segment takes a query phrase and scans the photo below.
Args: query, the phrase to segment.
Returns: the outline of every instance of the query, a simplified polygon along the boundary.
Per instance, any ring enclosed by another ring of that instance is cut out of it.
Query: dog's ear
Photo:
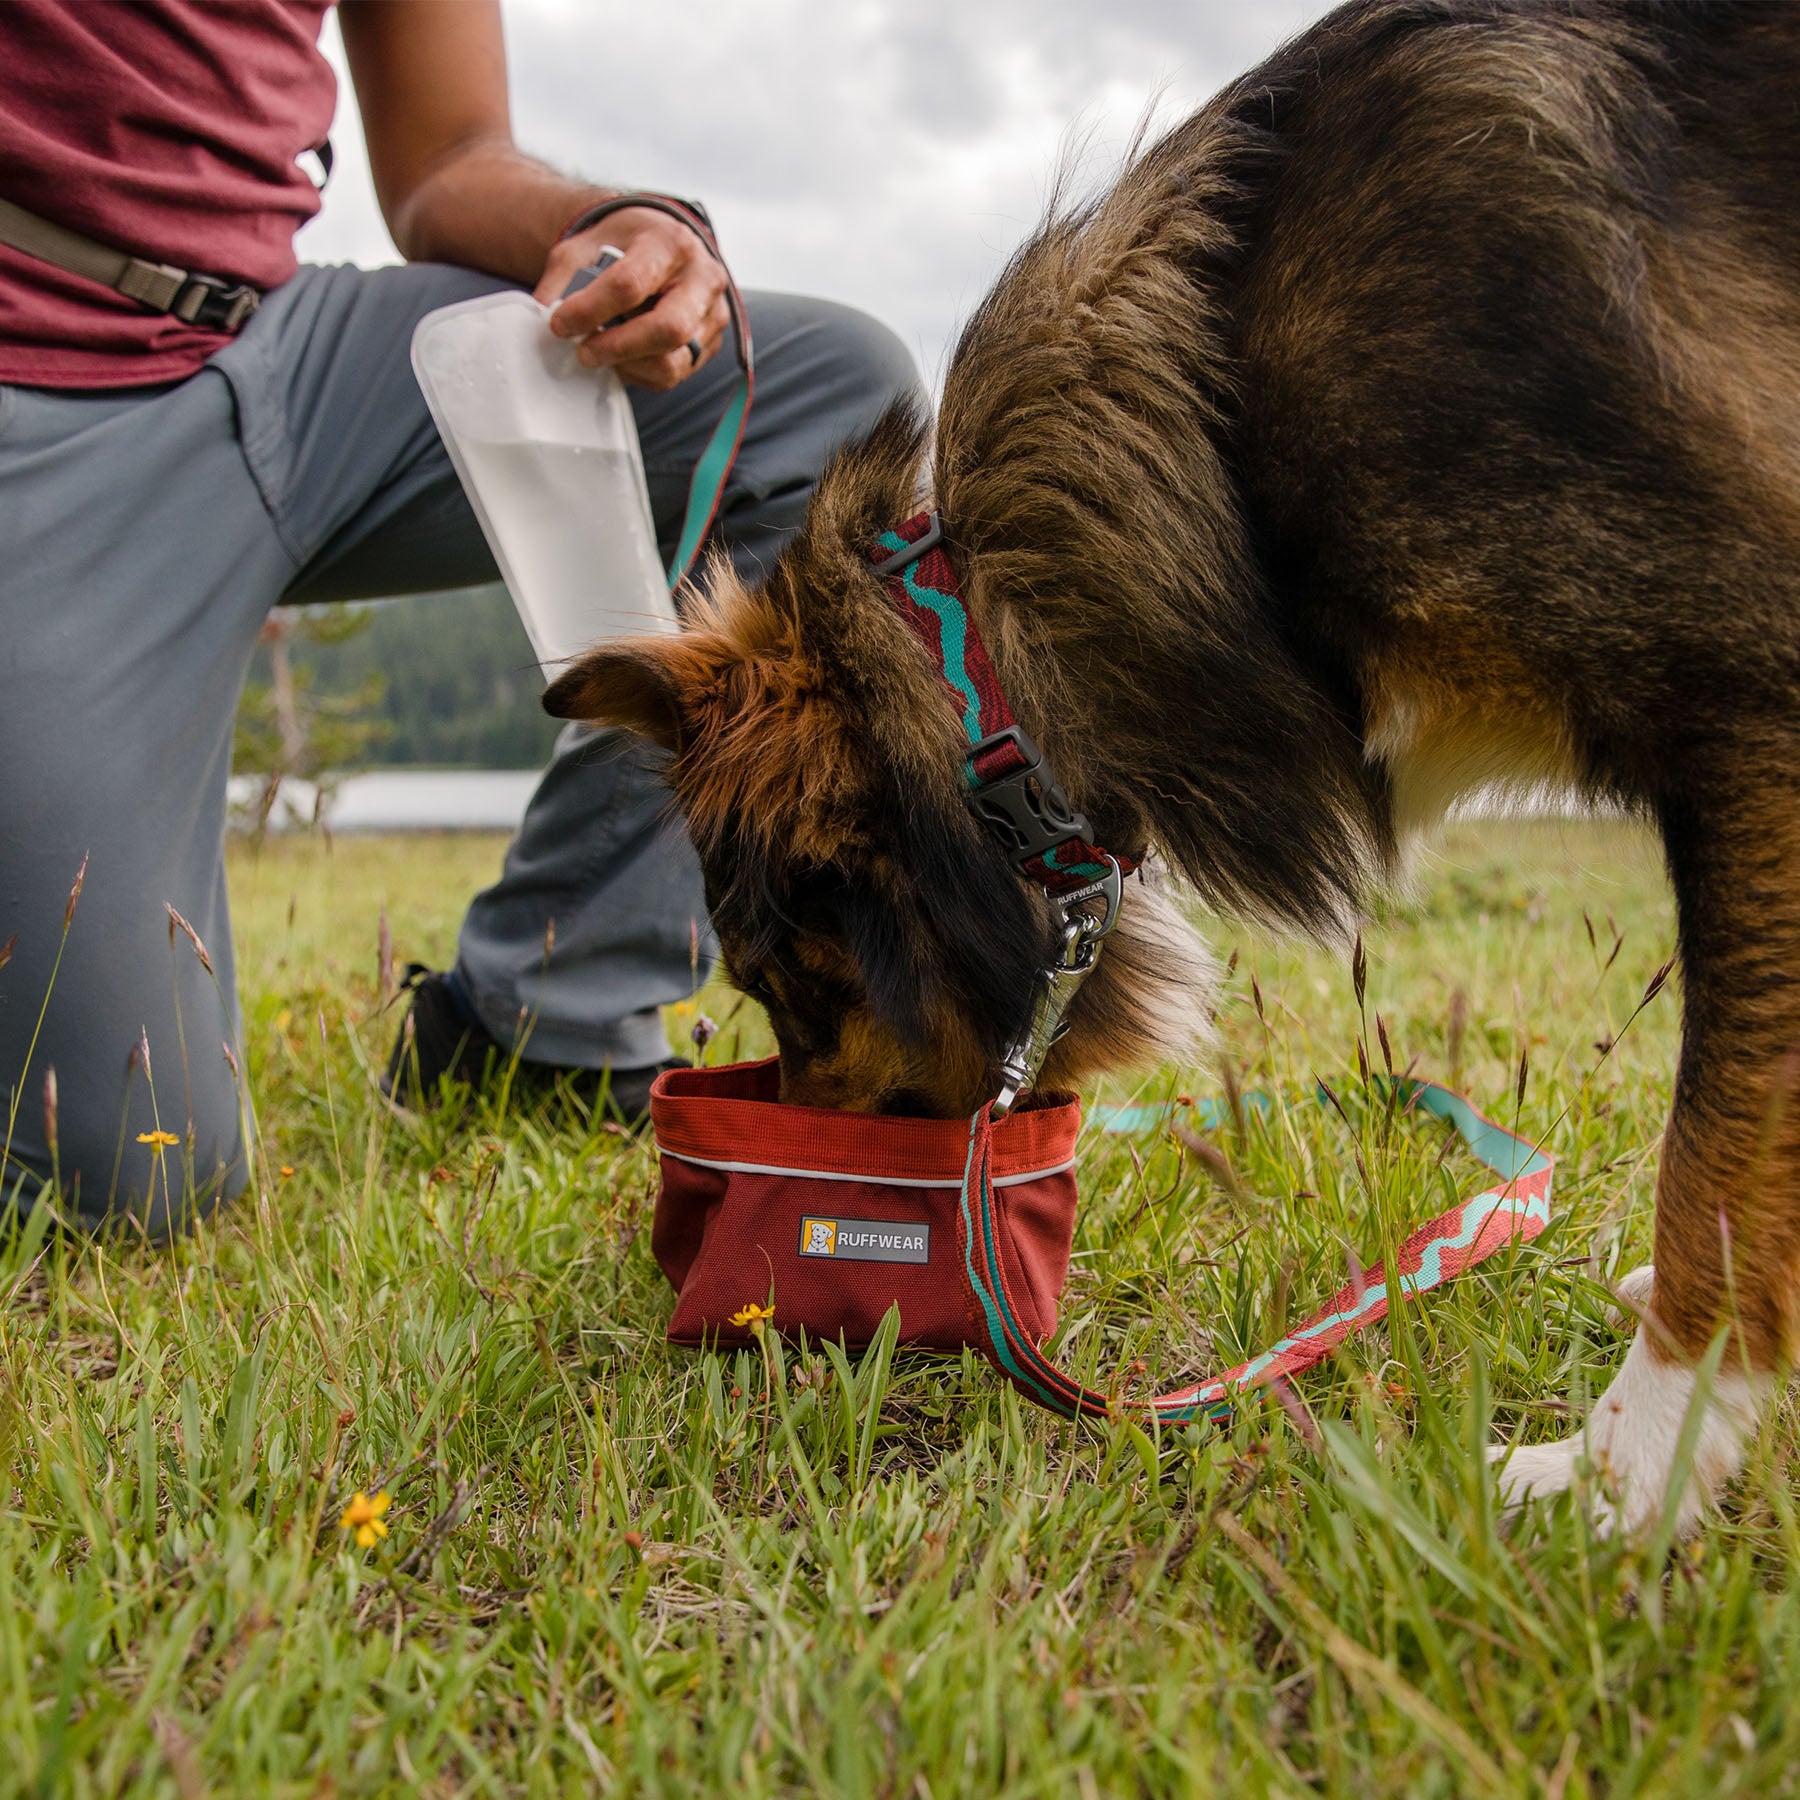
[[[672,636],[618,640],[590,651],[555,680],[541,697],[544,710],[555,717],[629,730],[673,753],[681,748],[692,685],[701,674],[695,644]]]

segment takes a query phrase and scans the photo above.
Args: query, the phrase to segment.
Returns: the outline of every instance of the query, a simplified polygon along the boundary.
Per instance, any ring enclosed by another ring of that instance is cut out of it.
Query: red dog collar
[[[957,708],[968,743],[965,766],[969,807],[1001,841],[1018,871],[1061,899],[1136,869],[1140,858],[1106,851],[1092,842],[1090,824],[1071,804],[1036,745],[1016,721],[980,635],[964,603],[956,573],[945,548],[939,514],[923,511],[878,539],[868,554],[894,605],[930,653],[944,687]]]

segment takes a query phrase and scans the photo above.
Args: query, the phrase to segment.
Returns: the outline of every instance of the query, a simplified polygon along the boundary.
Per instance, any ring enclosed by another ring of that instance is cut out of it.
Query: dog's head
[[[868,440],[841,458],[821,485],[804,529],[760,588],[749,591],[718,567],[680,635],[612,642],[590,653],[553,684],[544,699],[552,714],[636,732],[669,752],[669,781],[703,865],[709,907],[731,980],[766,1007],[779,1043],[784,1101],[832,1108],[947,1117],[965,1115],[994,1093],[997,1061],[1028,1021],[1037,971],[1059,943],[1058,920],[1043,892],[1018,878],[1001,849],[968,811],[960,781],[963,740],[957,718],[912,634],[888,601],[867,559],[867,544],[911,512],[924,435],[918,418],[897,408]],[[1117,932],[1044,1078],[1061,1084],[1098,1066],[1162,1053],[1166,1036],[1129,1023],[1152,996],[1106,997],[1147,956]],[[1126,911],[1153,925],[1167,910],[1136,893]],[[1185,1023],[1194,1002],[1174,1005]]]
[[[1035,970],[1054,942],[1050,907],[1020,881],[967,812],[956,786],[958,726],[903,624],[887,605],[861,545],[906,513],[924,440],[918,418],[900,408],[830,472],[801,534],[760,589],[749,591],[718,566],[680,635],[607,643],[554,682],[543,703],[555,715],[632,730],[670,752],[669,781],[704,868],[708,904],[730,978],[767,1009],[780,1046],[783,1097],[794,1104],[948,1117],[972,1110],[991,1090],[990,1069],[1028,1014]]]
[[[553,687],[545,703],[561,715],[633,729],[670,752],[669,780],[704,867],[707,901],[731,980],[766,1008],[780,1045],[783,1097],[793,1104],[938,1116],[970,1112],[991,1089],[989,1072],[1028,1010],[1034,972],[1053,941],[1048,912],[978,829],[944,779],[954,764],[946,747],[941,773],[893,756],[835,657],[822,659],[767,595],[725,585],[716,588],[705,619],[676,637],[628,641],[596,650]]]

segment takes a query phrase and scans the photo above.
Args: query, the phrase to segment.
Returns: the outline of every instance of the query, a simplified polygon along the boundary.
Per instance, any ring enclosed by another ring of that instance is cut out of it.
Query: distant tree
[[[284,780],[297,777],[316,784],[315,806],[329,798],[334,775],[371,759],[371,752],[393,733],[390,723],[378,714],[385,696],[386,677],[373,669],[352,690],[318,691],[307,650],[346,644],[366,631],[372,621],[364,611],[341,606],[303,609],[278,609],[266,618],[259,637],[267,679],[246,682],[234,728],[233,763],[235,772],[262,776],[263,788],[258,810],[258,824],[266,823]]]
[[[237,769],[265,773],[283,754],[283,718],[295,718],[310,735],[304,771],[340,773],[366,765],[537,769],[547,762],[558,726],[541,711],[542,676],[504,587],[496,585],[346,607],[294,608],[294,628],[265,638],[257,653],[239,722]],[[290,753],[288,773],[304,772]]]

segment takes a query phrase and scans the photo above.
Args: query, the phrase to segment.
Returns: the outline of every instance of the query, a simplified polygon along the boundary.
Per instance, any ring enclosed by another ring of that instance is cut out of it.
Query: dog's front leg
[[[1765,791],[1726,820],[1667,819],[1664,830],[1678,903],[1684,995],[1681,1057],[1657,1186],[1654,1273],[1639,1270],[1619,1285],[1625,1306],[1640,1320],[1624,1365],[1596,1403],[1583,1432],[1562,1442],[1495,1452],[1508,1500],[1558,1492],[1572,1485],[1584,1463],[1596,1477],[1590,1505],[1603,1527],[1642,1533],[1659,1519],[1675,1468],[1682,1429],[1696,1386],[1694,1367],[1722,1326],[1730,1334],[1679,1505],[1678,1530],[1691,1532],[1736,1471],[1793,1342],[1797,1267],[1800,1263],[1800,806],[1786,790]]]

